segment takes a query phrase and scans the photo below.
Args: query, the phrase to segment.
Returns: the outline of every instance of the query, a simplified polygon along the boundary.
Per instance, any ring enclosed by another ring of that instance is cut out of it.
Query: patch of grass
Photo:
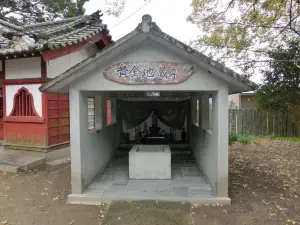
[[[237,141],[238,139],[238,135],[234,133],[229,133],[229,140],[228,138],[229,142],[229,146],[230,145]]]
[[[239,142],[245,144],[249,144],[253,142],[254,142],[255,138],[253,136],[239,135],[235,133],[229,133],[229,145],[233,144],[235,142]]]
[[[291,142],[300,143],[300,137],[286,137],[270,136],[265,136],[261,137],[257,137],[255,138],[266,139],[274,139],[278,140],[287,141]]]
[[[244,144],[248,144],[252,143],[253,139],[253,137],[251,136],[239,136],[237,140],[237,142],[243,143]]]

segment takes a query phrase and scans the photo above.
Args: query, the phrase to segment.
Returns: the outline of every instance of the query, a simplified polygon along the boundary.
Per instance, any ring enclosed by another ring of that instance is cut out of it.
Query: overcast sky
[[[151,0],[149,3],[136,13],[114,28],[114,26],[137,10],[139,8],[147,2],[143,0],[127,0],[127,2],[124,11],[119,18],[108,16],[104,13],[103,22],[107,24],[110,31],[114,40],[118,39],[135,29],[139,22],[141,22],[141,17],[145,14],[149,14],[152,16],[152,20],[165,32],[181,41],[186,42],[193,39],[197,38],[197,30],[198,30],[196,26],[186,22],[186,17],[188,16],[191,9],[190,4],[191,0]],[[92,13],[99,9],[105,9],[105,0],[90,0],[85,6],[87,15],[88,14]]]
[[[113,40],[117,40],[130,32],[135,29],[137,25],[141,22],[141,17],[145,14],[149,14],[152,16],[152,20],[166,33],[183,42],[187,43],[191,40],[195,40],[199,34],[197,26],[190,23],[186,21],[186,17],[190,14],[191,10],[191,0],[150,0],[150,2],[137,12],[134,15],[130,16],[133,13],[147,2],[143,0],[127,0],[125,8],[119,19],[113,16],[108,16],[104,11],[103,23],[107,24],[113,39]],[[85,4],[86,14],[90,14],[98,10],[105,11],[105,0],[91,0]],[[255,82],[259,82],[259,77],[255,76],[250,79]],[[122,22],[121,21],[128,17],[131,16],[129,18]]]

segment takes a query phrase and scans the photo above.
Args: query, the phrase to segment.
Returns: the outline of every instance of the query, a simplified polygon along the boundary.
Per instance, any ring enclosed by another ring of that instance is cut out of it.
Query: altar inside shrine
[[[129,153],[129,178],[132,179],[171,179],[171,153],[169,145],[134,145]],[[155,166],[152,165],[155,161]]]
[[[187,105],[185,101],[181,101],[175,102],[175,101],[170,104],[171,108],[163,108],[165,102],[156,102],[149,106],[149,111],[144,110],[144,114],[141,119],[137,119],[132,121],[130,117],[128,122],[126,115],[126,110],[129,108],[126,108],[123,118],[123,133],[121,133],[121,144],[129,144],[134,145],[134,144],[157,145],[163,145],[179,143],[183,143],[187,141]],[[134,111],[132,117],[138,118],[141,115],[135,115]],[[140,105],[139,107],[140,102],[135,106],[138,107],[135,111],[139,111]],[[130,115],[130,112],[127,112],[127,115]],[[142,102],[141,107],[145,104]]]

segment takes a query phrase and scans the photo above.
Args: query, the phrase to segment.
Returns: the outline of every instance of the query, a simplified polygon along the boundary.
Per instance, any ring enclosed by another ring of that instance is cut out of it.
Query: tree
[[[226,62],[232,66],[240,68],[250,76],[257,67],[266,67],[269,61],[269,53],[276,52],[276,46],[287,43],[291,40],[300,38],[300,0],[203,0],[193,0],[192,5],[193,9],[191,14],[187,19],[191,22],[198,25],[202,35],[198,39],[191,44],[202,51],[208,53],[213,57],[219,61]],[[300,57],[293,59],[295,63],[300,60]]]
[[[0,19],[14,23],[18,25],[34,23],[39,22],[51,21],[60,18],[67,18],[76,16],[83,15],[85,11],[83,6],[85,2],[90,0],[5,0],[0,3]]]
[[[286,45],[278,47],[276,52],[269,53],[269,57],[273,60],[269,63],[269,68],[262,71],[264,79],[262,85],[258,91],[257,96],[257,102],[259,107],[263,109],[274,111],[278,111],[289,112],[293,117],[295,122],[300,126],[300,69],[293,61],[300,52],[300,41],[299,39],[295,41],[291,41]]]

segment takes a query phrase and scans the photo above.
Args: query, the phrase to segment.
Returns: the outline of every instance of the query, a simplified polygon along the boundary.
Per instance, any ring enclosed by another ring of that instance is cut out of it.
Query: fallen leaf
[[[287,222],[292,224],[295,225],[296,223],[294,220],[288,219]]]
[[[276,214],[274,213],[269,213],[269,216],[273,217],[271,216],[276,216]]]
[[[52,199],[54,200],[58,200],[59,198],[59,196],[56,197]]]
[[[191,204],[192,208],[198,208],[199,206],[199,204]]]
[[[0,225],[6,225],[8,222],[9,221],[5,219],[5,220],[0,221]]]
[[[228,214],[226,210],[222,210],[227,214]]]
[[[281,210],[282,211],[289,210],[286,208],[281,208],[280,206],[276,205],[277,209]]]
[[[72,221],[68,224],[72,225],[74,222],[75,221]]]

